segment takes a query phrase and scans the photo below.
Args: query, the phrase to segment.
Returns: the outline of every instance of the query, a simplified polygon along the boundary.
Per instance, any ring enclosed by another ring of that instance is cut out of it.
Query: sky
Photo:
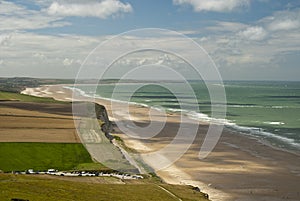
[[[78,0],[60,0],[56,1],[40,0],[16,0],[14,1],[0,1],[0,77],[14,77],[19,76],[49,78],[75,78],[90,52],[103,42],[119,34],[132,30],[150,28],[156,28],[178,32],[198,43],[208,54],[215,64],[223,80],[283,80],[300,81],[300,0],[159,0],[92,0],[88,1]],[[180,62],[165,53],[159,54],[150,52],[124,58],[116,63],[120,72],[128,66],[144,63],[155,63],[173,65],[180,70]],[[175,49],[180,48],[188,53],[190,47],[178,42],[178,35],[168,33],[165,37],[174,41],[167,48]],[[154,43],[164,38],[154,35],[144,39],[145,43]],[[117,51],[119,47],[113,44],[110,51]],[[137,40],[141,40],[141,36],[135,36]]]

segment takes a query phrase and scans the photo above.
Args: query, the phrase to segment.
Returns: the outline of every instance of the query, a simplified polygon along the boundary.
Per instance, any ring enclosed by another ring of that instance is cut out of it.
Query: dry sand
[[[217,145],[211,154],[203,160],[199,160],[198,155],[204,137],[208,128],[206,124],[201,124],[195,141],[186,153],[170,167],[157,171],[157,174],[164,180],[169,183],[198,185],[200,189],[209,194],[211,200],[224,200],[232,201],[237,200],[246,201],[251,200],[255,201],[270,200],[274,201],[281,200],[300,200],[300,159],[299,155],[272,148],[264,143],[245,135],[226,130],[223,131],[222,136]],[[136,140],[127,135],[121,134],[127,145],[141,152],[146,152],[158,150],[169,144],[176,134],[180,120],[177,114],[168,114],[166,124],[162,131],[156,136],[147,140]],[[44,86],[37,89],[26,89],[23,93],[40,96],[53,97],[58,100],[70,101],[72,98],[72,91],[64,88],[60,85],[54,86]],[[136,124],[147,126],[149,122],[149,109],[141,106],[131,105],[130,112],[134,117]],[[130,121],[122,115],[123,103],[118,103],[113,107],[119,111],[119,115],[113,116],[111,110],[111,102],[107,100],[97,99],[96,102],[105,106],[107,109],[111,119],[115,121],[121,120]],[[164,119],[158,115],[153,120],[158,122]],[[86,100],[92,100],[87,97]]]

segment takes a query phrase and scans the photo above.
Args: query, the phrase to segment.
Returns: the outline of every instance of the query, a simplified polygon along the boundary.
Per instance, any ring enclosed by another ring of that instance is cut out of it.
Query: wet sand
[[[295,154],[273,148],[265,143],[245,135],[228,130],[223,131],[221,138],[211,154],[204,159],[200,160],[198,156],[201,145],[208,129],[208,125],[200,122],[198,132],[195,140],[186,153],[177,161],[172,165],[162,170],[156,172],[165,182],[176,184],[186,184],[197,185],[203,191],[209,194],[211,200],[226,200],[230,201],[239,200],[246,201],[251,200],[255,201],[270,200],[300,200],[300,156]],[[119,134],[124,140],[126,145],[142,153],[152,152],[161,149],[171,142],[178,130],[180,119],[178,114],[167,114],[167,120],[165,126],[159,134],[150,139],[144,140],[137,140],[117,130],[115,132]],[[36,89],[26,89],[23,93],[31,95],[46,97],[53,97],[58,100],[67,101],[72,100],[72,90],[63,88],[61,84],[54,86],[43,86]],[[135,123],[141,126],[147,126],[149,123],[149,108],[134,105],[130,105],[130,113]],[[131,121],[122,113],[124,106],[123,102],[114,104],[114,109],[119,112],[113,116],[111,108],[111,101],[99,99],[95,101],[105,106],[112,121]],[[158,115],[153,117],[152,121],[165,121],[162,116]],[[85,100],[90,101],[91,99],[85,97]],[[189,123],[193,124],[193,120]]]

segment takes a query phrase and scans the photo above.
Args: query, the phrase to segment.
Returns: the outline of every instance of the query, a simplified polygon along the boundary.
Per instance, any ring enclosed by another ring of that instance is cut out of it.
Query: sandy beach
[[[300,200],[300,156],[296,154],[283,151],[272,147],[251,137],[225,129],[222,134],[221,138],[213,151],[209,156],[202,160],[198,158],[199,151],[208,127],[207,123],[200,123],[196,138],[186,153],[172,165],[162,170],[156,172],[165,182],[175,184],[185,184],[196,185],[204,192],[208,193],[211,200],[216,201],[240,201],[287,200]],[[123,138],[126,145],[142,153],[152,152],[161,149],[170,143],[176,134],[180,120],[178,114],[167,114],[166,124],[159,134],[150,139],[144,140],[136,140],[117,129],[114,131]],[[38,88],[28,88],[21,93],[25,94],[43,97],[52,97],[58,100],[65,101],[72,101],[72,91],[63,87],[63,85],[55,85],[53,86],[42,86]],[[147,126],[149,123],[149,108],[136,105],[130,105],[130,113],[135,123],[142,126]],[[96,102],[105,106],[112,121],[126,120],[122,114],[123,103],[114,104],[114,109],[119,111],[118,115],[113,115],[111,108],[111,101],[102,99],[96,99]],[[159,122],[164,120],[162,116],[157,115],[151,119]],[[91,101],[90,97],[83,100]]]

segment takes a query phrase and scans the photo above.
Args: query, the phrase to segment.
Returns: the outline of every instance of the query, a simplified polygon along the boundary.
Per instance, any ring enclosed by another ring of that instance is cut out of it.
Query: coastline
[[[189,150],[174,164],[163,170],[157,171],[157,173],[165,182],[175,184],[184,184],[197,186],[204,192],[209,194],[211,200],[284,200],[288,198],[291,200],[300,200],[300,190],[298,190],[300,174],[300,167],[299,156],[276,149],[248,136],[238,134],[225,129],[220,140],[212,153],[206,158],[200,161],[197,157],[202,141],[207,129],[207,124],[199,125],[199,134]],[[147,150],[157,150],[169,143],[176,132],[176,125],[179,122],[177,114],[168,114],[168,119],[163,134],[155,137],[151,141],[134,140],[120,132],[125,143],[129,147],[141,152]],[[42,86],[38,88],[28,88],[21,93],[35,96],[46,97],[52,97],[57,100],[64,101],[72,101],[72,91],[63,87],[64,85],[54,85],[50,86]],[[130,105],[130,110],[134,111],[135,121],[146,124],[149,120],[147,116],[148,108],[143,107],[136,105]],[[111,101],[97,98],[96,102],[106,107],[112,121],[116,121],[118,118],[111,118]],[[122,107],[122,103],[118,103],[118,106]],[[159,141],[163,137],[165,141]],[[157,117],[158,122],[161,117]],[[86,98],[87,101],[92,99]]]

